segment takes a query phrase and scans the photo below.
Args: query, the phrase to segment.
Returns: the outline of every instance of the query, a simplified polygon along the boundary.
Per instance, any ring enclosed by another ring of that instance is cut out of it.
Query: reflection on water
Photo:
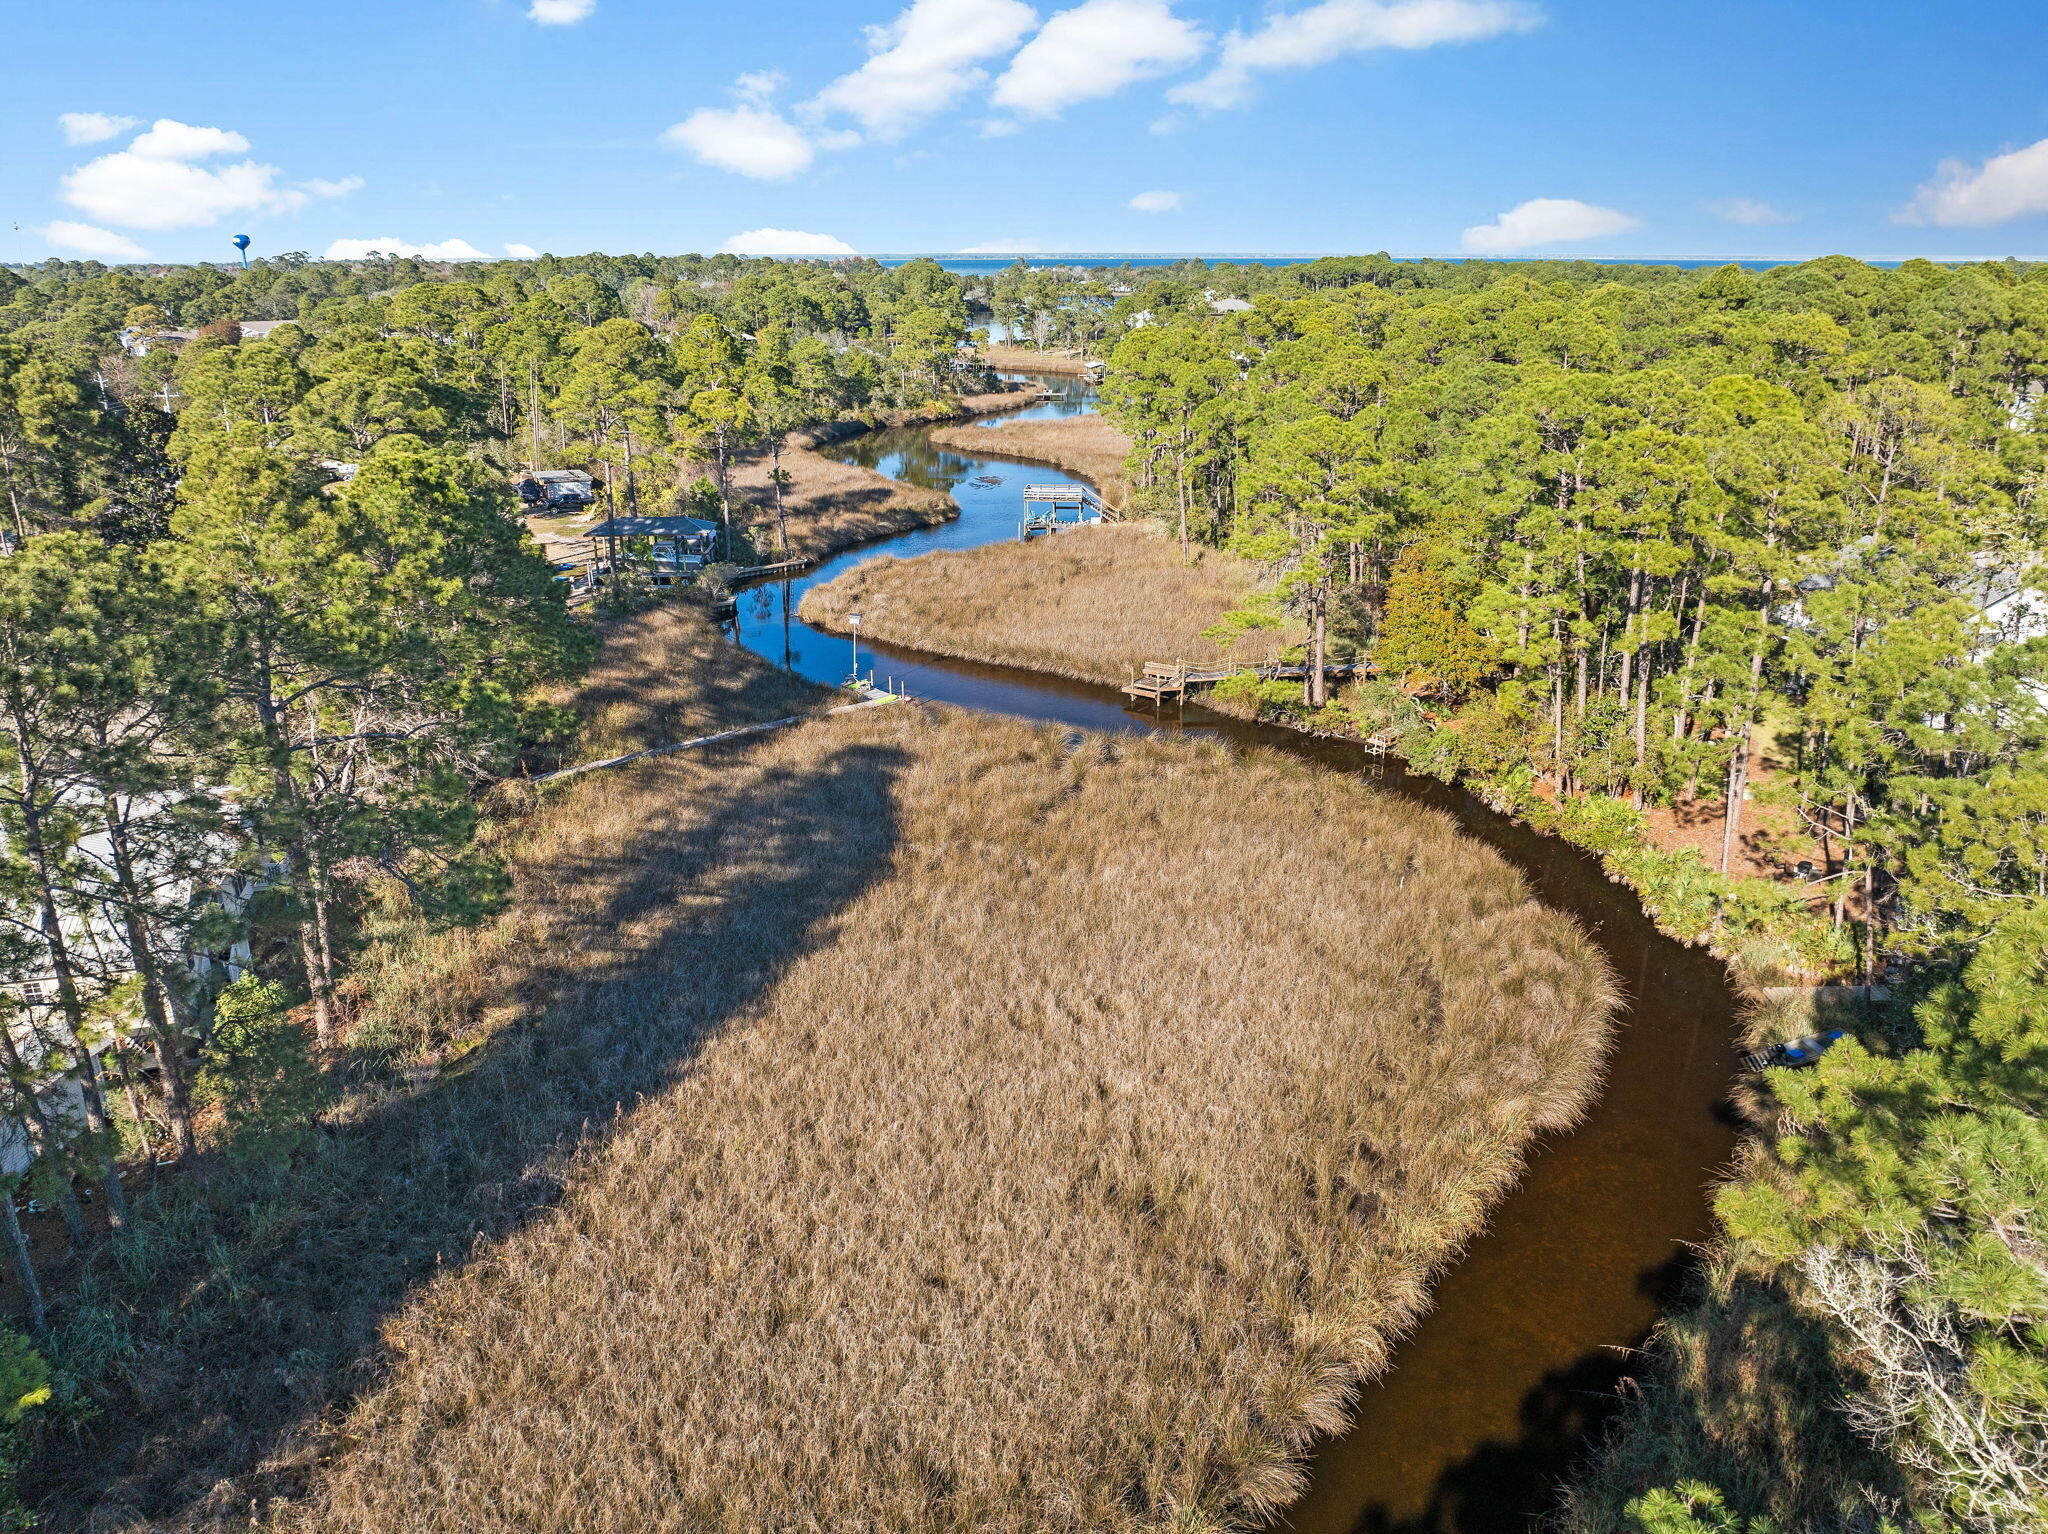
[[[844,552],[791,580],[761,585],[739,595],[736,637],[748,647],[813,680],[836,685],[848,676],[854,664],[850,639],[813,628],[794,617],[803,592],[881,554],[908,557],[938,550],[971,548],[1017,536],[1023,485],[1080,482],[1057,469],[968,455],[931,444],[928,427],[909,427],[875,432],[818,450],[826,455],[868,467],[905,482],[951,494],[962,510],[959,519],[938,526],[910,530],[879,543]],[[1099,730],[1139,731],[1149,724],[1125,711],[1117,693],[1023,673],[1009,673],[862,642],[860,667],[879,683],[900,686],[918,697],[1044,721],[1061,721]],[[1057,390],[1054,402],[995,418],[1003,421],[1092,409],[1092,391],[1081,379],[1032,378]]]
[[[1689,1245],[1710,1233],[1706,1186],[1732,1153],[1735,1136],[1721,1102],[1734,1070],[1734,998],[1720,964],[1661,935],[1591,857],[1492,812],[1463,791],[1366,758],[1356,745],[1247,724],[1194,707],[1162,718],[1132,710],[1110,689],[863,643],[860,668],[924,698],[1030,719],[1111,731],[1180,729],[1293,752],[1341,772],[1369,774],[1382,789],[1443,812],[1519,867],[1540,901],[1577,919],[1604,952],[1628,998],[1603,1093],[1582,1126],[1537,1148],[1527,1172],[1480,1237],[1436,1285],[1432,1310],[1396,1352],[1387,1375],[1360,1393],[1353,1427],[1313,1454],[1310,1491],[1278,1526],[1301,1534],[1515,1534],[1552,1506],[1557,1482],[1605,1419],[1637,1345],[1669,1298]],[[851,643],[793,619],[801,592],[869,558],[965,548],[1015,536],[1023,483],[1073,480],[1058,471],[933,447],[924,427],[870,434],[827,450],[844,459],[954,495],[962,517],[841,555],[796,580],[757,588],[740,597],[737,636],[752,649],[821,682],[844,680],[852,663]],[[1091,408],[1092,387],[1081,379],[1043,378],[1059,397],[1031,413],[1071,414]]]
[[[973,424],[997,430],[1006,422],[1045,419],[1062,419],[1091,413],[1095,409],[1097,392],[1092,382],[1081,376],[1053,375],[1037,375],[1033,380],[1041,385],[1052,397],[1044,402],[1021,410],[979,420]],[[1007,378],[1024,377],[1019,374],[1003,374]]]

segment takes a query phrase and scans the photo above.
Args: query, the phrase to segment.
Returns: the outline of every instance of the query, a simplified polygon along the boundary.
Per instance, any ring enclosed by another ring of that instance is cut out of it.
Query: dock
[[[743,568],[735,572],[734,579],[747,579],[774,574],[799,570],[808,567],[813,561],[807,557],[794,557],[777,563]]]
[[[1303,664],[1272,664],[1244,667],[1194,668],[1183,662],[1149,662],[1140,673],[1120,689],[1126,695],[1158,705],[1169,698],[1184,702],[1187,693],[1192,687],[1213,685],[1233,675],[1249,675],[1261,680],[1299,680],[1308,676],[1309,668]],[[1358,663],[1343,663],[1324,666],[1324,676],[1333,678],[1369,674],[1377,668]],[[1381,754],[1394,743],[1390,734],[1373,754]]]
[[[1148,663],[1141,674],[1121,689],[1127,696],[1151,702],[1156,709],[1169,697],[1184,702],[1189,682],[1189,673],[1185,666],[1177,664]]]
[[[1073,483],[1027,485],[1023,491],[1023,517],[1019,524],[1019,540],[1026,541],[1038,536],[1056,533],[1064,528],[1109,523],[1119,520],[1119,514],[1089,486]]]

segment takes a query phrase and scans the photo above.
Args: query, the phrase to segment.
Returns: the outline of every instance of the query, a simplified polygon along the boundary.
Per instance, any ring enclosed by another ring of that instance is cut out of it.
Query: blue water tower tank
[[[247,257],[247,251],[250,244],[250,237],[245,234],[237,234],[232,237],[232,242],[240,254],[242,266],[246,269],[248,264]]]

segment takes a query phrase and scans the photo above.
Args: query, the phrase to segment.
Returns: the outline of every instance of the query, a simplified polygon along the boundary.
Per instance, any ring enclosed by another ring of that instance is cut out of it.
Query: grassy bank
[[[974,454],[991,453],[1052,466],[1084,477],[1115,505],[1124,500],[1124,464],[1131,447],[1130,438],[1097,413],[1060,419],[1011,421],[988,426],[947,427],[934,430],[930,439],[938,445]]]
[[[207,1266],[114,1275],[70,1351],[110,1404],[45,1507],[52,1528],[246,1527],[252,1501],[280,1528],[349,1530],[1200,1529],[1287,1497],[1295,1453],[1424,1303],[1427,1276],[1478,1223],[1536,1128],[1569,1122],[1592,1087],[1610,1001],[1605,972],[1575,930],[1531,904],[1513,872],[1439,820],[1302,767],[1163,740],[1070,743],[1062,732],[904,706],[584,780],[501,829],[517,885],[509,911],[481,928],[435,933],[394,919],[363,970],[356,1077],[283,1161],[237,1164],[150,1219],[178,1219]],[[616,744],[791,710],[793,683],[719,645],[687,609],[667,609],[624,625],[588,700]]]
[[[1227,554],[1207,550],[1185,563],[1176,545],[1143,524],[1078,529],[1030,543],[1004,543],[908,559],[878,557],[805,594],[800,613],[806,621],[843,632],[848,611],[861,611],[863,633],[878,641],[1098,682],[1121,684],[1148,661],[1184,659],[1212,664],[1223,658],[1245,663],[1267,660],[1298,637],[1287,630],[1256,632],[1223,649],[1201,633],[1242,600],[1258,583],[1255,566]]]
[[[1768,1519],[1763,1529],[1888,1531],[1912,1525],[1880,1523],[1873,1503],[1898,1509],[1910,1496],[1905,1476],[1851,1426],[1843,1407],[1854,1391],[1855,1366],[1813,1302],[1796,1268],[1742,1258],[1723,1239],[1708,1250],[1684,1300],[1668,1313],[1643,1351],[1635,1385],[1601,1443],[1568,1485],[1554,1527],[1558,1534],[1710,1534],[1749,1527],[1742,1522],[1655,1523],[1640,1498],[1687,1484],[1710,1486],[1740,1515]],[[1753,1178],[1768,1156],[1760,1144],[1746,1146],[1741,1171]]]

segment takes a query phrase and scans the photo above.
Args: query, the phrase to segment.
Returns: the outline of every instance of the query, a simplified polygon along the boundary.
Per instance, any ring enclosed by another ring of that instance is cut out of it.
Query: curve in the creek
[[[1101,730],[1181,729],[1291,752],[1343,772],[1369,773],[1382,789],[1444,812],[1518,866],[1540,901],[1575,918],[1602,947],[1627,996],[1602,1095],[1578,1128],[1543,1143],[1488,1225],[1435,1284],[1431,1309],[1396,1351],[1389,1371],[1359,1393],[1352,1427],[1314,1452],[1308,1492],[1277,1525],[1301,1534],[1509,1534],[1552,1507],[1558,1482],[1604,1421],[1639,1344],[1682,1274],[1688,1250],[1709,1233],[1708,1185],[1732,1152],[1736,1132],[1723,1100],[1733,1074],[1736,1000],[1721,964],[1660,934],[1625,887],[1611,883],[1593,857],[1496,813],[1462,790],[1374,762],[1355,746],[1190,709],[1165,721],[1128,709],[1114,690],[1033,673],[863,644],[861,668],[920,697],[1025,718]],[[798,579],[742,593],[735,634],[748,647],[817,681],[839,682],[851,667],[850,641],[806,626],[794,614],[801,592],[870,557],[964,548],[1015,537],[1021,484],[1077,480],[1059,471],[934,447],[921,427],[871,433],[825,451],[892,476],[952,493],[963,513],[957,521],[904,533],[838,556]],[[1092,389],[1081,379],[1041,378],[1055,396],[1030,414],[1076,414],[1092,408]]]

